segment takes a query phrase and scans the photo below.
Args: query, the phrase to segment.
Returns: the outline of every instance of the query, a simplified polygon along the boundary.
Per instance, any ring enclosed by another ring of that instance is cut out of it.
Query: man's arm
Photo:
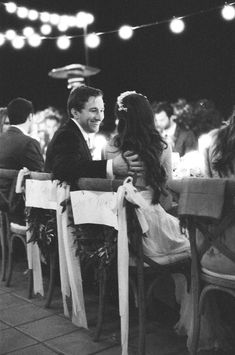
[[[53,143],[52,147],[48,147],[47,158],[48,162],[50,162],[50,169],[55,179],[59,179],[61,181],[65,181],[69,183],[73,182],[81,177],[95,177],[106,178],[106,166],[107,162],[106,160],[100,161],[95,161],[89,160],[89,156],[84,148],[83,142],[80,140],[69,131],[63,131],[57,135]]]

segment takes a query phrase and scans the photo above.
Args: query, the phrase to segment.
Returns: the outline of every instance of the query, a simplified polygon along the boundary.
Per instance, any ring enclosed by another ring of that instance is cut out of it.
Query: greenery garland
[[[74,225],[73,215],[71,214],[69,218],[69,226],[73,228],[73,233],[75,237],[76,253],[80,260],[82,265],[85,267],[92,265],[95,269],[100,270],[105,267],[109,267],[114,259],[116,259],[117,239],[117,231],[112,227],[102,225],[90,224]],[[52,251],[54,251],[57,246],[58,241],[57,234],[57,230],[56,211],[43,209],[42,208],[26,207],[26,218],[32,235],[29,242],[37,243],[42,253],[46,260]],[[67,208],[71,206],[71,200],[66,200],[61,203],[62,209],[62,213]]]
[[[29,230],[31,233],[31,238],[29,242],[37,243],[44,257],[47,259],[50,253],[54,251],[57,247],[57,241],[58,243],[57,235],[57,231],[56,210],[48,210],[40,208],[30,207],[26,207],[26,220],[29,226]]]

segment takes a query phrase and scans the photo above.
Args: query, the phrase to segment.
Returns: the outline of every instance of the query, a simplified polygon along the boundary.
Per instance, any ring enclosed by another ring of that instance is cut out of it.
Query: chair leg
[[[7,251],[6,238],[3,227],[3,220],[1,215],[1,228],[0,233],[1,251],[1,259],[2,257],[1,266],[2,266],[1,269],[1,280],[4,281],[5,281],[6,273],[7,255]]]
[[[104,316],[105,298],[107,282],[107,276],[105,268],[101,268],[103,269],[99,272],[99,301],[98,314],[98,318],[95,332],[94,339],[92,339],[96,342],[99,341],[100,336],[102,328]]]
[[[46,300],[45,306],[44,306],[45,308],[49,308],[51,304],[52,299],[54,290],[55,288],[56,268],[57,264],[57,251],[58,253],[57,249],[55,252],[50,253],[50,268],[49,285]]]
[[[133,294],[134,299],[135,307],[138,308],[138,293],[137,288],[136,281],[134,277],[134,276],[129,274],[129,282],[130,288]]]
[[[28,299],[31,299],[33,294],[33,271],[34,270],[30,269],[28,271]]]
[[[139,329],[138,350],[138,355],[145,355],[145,345],[146,325],[146,320],[145,299],[144,281],[143,262],[139,261],[141,262],[137,262],[137,268],[138,288],[138,303],[139,323]]]
[[[11,282],[12,273],[13,269],[13,238],[11,238],[9,239],[8,252],[8,271],[6,281],[6,286],[9,287]]]

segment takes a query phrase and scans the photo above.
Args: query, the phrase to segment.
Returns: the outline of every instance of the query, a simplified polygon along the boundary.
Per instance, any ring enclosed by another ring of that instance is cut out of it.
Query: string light
[[[29,20],[34,21],[36,21],[38,19],[39,15],[38,11],[37,11],[33,9],[31,9],[30,11],[29,9],[28,16]]]
[[[71,44],[71,42],[69,38],[70,37],[64,36],[60,36],[57,40],[57,47],[60,49],[64,50],[69,48]]]
[[[18,7],[17,9],[17,13],[16,11],[18,17],[22,19],[24,19],[28,17],[28,13],[29,13],[28,9],[24,7]]]
[[[133,30],[131,26],[127,25],[122,26],[119,30],[118,33],[120,37],[121,38],[127,40],[125,39],[129,39],[131,38],[133,34]]]
[[[17,7],[15,3],[11,2],[5,4],[6,10],[8,13],[15,13],[17,9]]]
[[[41,42],[42,42],[42,38],[37,34],[36,33],[32,34],[32,35],[28,37],[28,42],[31,47],[36,47],[40,46]]]
[[[55,14],[51,14],[49,18],[49,22],[53,25],[55,25],[55,26],[59,24],[60,20],[60,16],[58,14],[54,13]]]
[[[34,29],[31,27],[25,27],[22,32],[25,37],[29,37],[33,35],[34,33]]]
[[[223,18],[228,21],[233,20],[235,17],[235,8],[231,5],[225,5],[222,10],[221,13]]]
[[[98,35],[95,33],[90,33],[92,34],[88,34],[85,39],[85,44],[90,48],[94,48],[98,47],[100,43],[100,39]]]
[[[67,30],[69,26],[68,27],[67,23],[61,22],[57,25],[59,26],[57,27],[60,32],[64,32],[67,31]]]
[[[82,28],[86,27],[94,21],[94,16],[91,14],[81,11],[77,13],[76,18],[76,25],[78,28]]]
[[[27,34],[26,27],[22,32],[23,35],[17,35],[15,31],[11,29],[7,30],[5,33],[0,33],[0,46],[7,40],[12,42],[15,40],[14,45],[12,44],[15,48],[19,49],[23,47],[25,43],[25,39],[35,35],[37,45],[40,45],[43,39],[56,40],[58,48],[63,49],[69,48],[72,39],[81,37],[85,38],[85,44],[91,48],[96,48],[100,43],[100,36],[113,33],[118,33],[120,37],[125,40],[132,37],[134,30],[155,26],[164,23],[169,23],[170,30],[175,33],[181,33],[185,28],[183,18],[186,18],[220,9],[223,18],[228,21],[235,19],[235,7],[234,9],[235,2],[225,4],[225,5],[212,8],[185,15],[178,18],[174,18],[173,20],[166,20],[140,25],[135,27],[127,25],[121,27],[117,30],[112,30],[104,32],[86,34],[85,30],[87,26],[94,22],[94,17],[92,14],[81,11],[76,14],[76,16],[68,15],[61,15],[54,13],[50,13],[46,11],[40,12],[34,9],[27,9],[26,7],[18,6],[13,2],[4,3],[0,1],[0,6],[2,5],[9,14],[16,14],[19,18],[34,21],[38,20],[42,22],[40,29],[40,32],[43,36],[35,32],[30,35],[31,29]],[[85,32],[81,35],[44,37],[49,35],[52,31],[52,26],[57,26],[57,30],[61,32],[65,32],[72,27],[83,28]]]
[[[5,36],[6,39],[12,41],[16,36],[16,32],[14,30],[10,29],[6,31]]]
[[[16,49],[22,49],[24,47],[25,43],[25,41],[23,37],[21,36],[16,36],[11,42],[13,47]]]
[[[39,17],[41,21],[41,22],[45,23],[50,21],[50,14],[47,12],[43,12],[41,13],[40,13]]]
[[[185,25],[182,19],[180,18],[174,18],[170,23],[170,30],[174,33],[178,34],[184,31],[185,27]]]
[[[7,3],[0,3],[5,6],[6,11],[11,14],[16,14],[19,18],[24,19],[28,19],[31,21],[39,20],[43,23],[49,23],[53,26],[58,26],[59,31],[67,31],[69,27],[74,27],[83,28],[89,25],[94,22],[94,17],[92,14],[82,11],[78,12],[76,16],[68,15],[60,15],[56,13],[43,12],[39,12],[34,9],[27,9],[26,7],[18,6],[13,2]]]
[[[40,32],[44,35],[48,35],[52,32],[52,28],[51,25],[44,23],[46,24],[43,24],[40,28]]]

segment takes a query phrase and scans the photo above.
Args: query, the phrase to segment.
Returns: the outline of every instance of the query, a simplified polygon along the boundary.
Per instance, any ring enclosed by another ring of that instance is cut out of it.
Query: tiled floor
[[[3,282],[0,283],[0,355],[6,354],[25,355],[51,355],[55,354],[74,355],[90,355],[94,354],[105,355],[121,355],[118,311],[114,305],[107,305],[106,318],[102,334],[101,339],[98,343],[92,340],[92,336],[95,326],[97,307],[97,298],[95,294],[90,294],[85,295],[89,331],[75,326],[67,319],[63,315],[62,303],[59,289],[57,289],[50,309],[45,309],[44,304],[45,300],[41,297],[37,296],[30,300],[27,299],[27,280],[23,270],[25,266],[21,263],[17,263],[12,281],[12,286],[9,288],[5,287]],[[146,349],[146,355],[184,355],[188,354],[186,347],[186,339],[175,334],[172,329],[172,325],[155,321],[149,321],[147,325]],[[137,319],[136,314],[131,317],[130,322],[129,355],[137,355],[138,334]],[[212,354],[207,351],[207,355]]]

